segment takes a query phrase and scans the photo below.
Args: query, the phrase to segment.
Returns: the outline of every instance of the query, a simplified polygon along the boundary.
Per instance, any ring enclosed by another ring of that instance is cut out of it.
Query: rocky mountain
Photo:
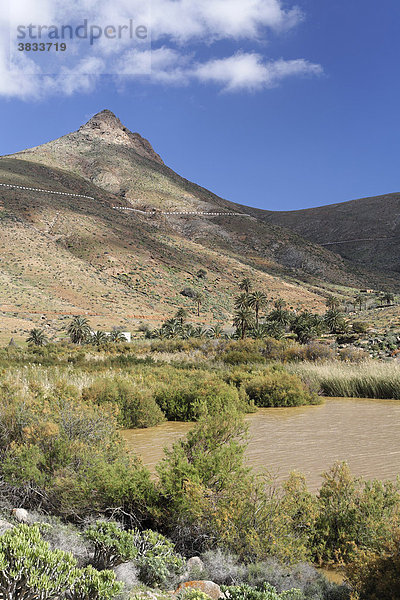
[[[395,193],[386,195],[355,200],[311,209],[283,212],[265,212],[265,222],[288,228],[315,243],[320,244],[343,257],[361,265],[369,265],[376,269],[400,273],[400,194]]]
[[[0,158],[0,337],[23,337],[31,326],[39,324],[47,329],[50,336],[56,336],[64,326],[63,321],[73,314],[89,315],[93,327],[108,328],[116,324],[132,330],[141,321],[156,323],[174,314],[178,307],[194,308],[191,300],[180,293],[185,286],[204,293],[204,304],[199,322],[230,322],[233,297],[242,276],[250,276],[272,299],[282,295],[291,306],[322,310],[327,293],[352,293],[352,288],[368,287],[398,289],[397,278],[361,267],[285,228],[268,221],[270,214],[234,204],[186,180],[167,167],[148,141],[125,127],[115,115],[106,109],[76,131],[41,146]],[[201,268],[207,272],[205,279],[197,275]]]

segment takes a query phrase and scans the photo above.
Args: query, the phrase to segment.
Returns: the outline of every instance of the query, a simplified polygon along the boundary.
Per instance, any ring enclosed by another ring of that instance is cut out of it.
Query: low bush
[[[179,600],[210,600],[210,596],[209,596],[204,592],[200,590],[198,590],[194,588],[188,588],[179,593],[177,596]]]
[[[186,554],[200,553],[218,546],[239,556],[240,560],[261,560],[273,553],[286,562],[295,562],[309,557],[315,507],[313,498],[306,488],[304,479],[295,475],[279,490],[272,479],[257,476],[244,463],[243,457],[247,430],[240,415],[231,411],[221,412],[207,419],[203,418],[189,433],[186,440],[177,441],[171,450],[166,450],[166,457],[158,467],[160,496],[164,505],[164,522],[170,537],[175,541],[181,551]]]
[[[398,600],[400,597],[400,538],[398,533],[395,538],[382,552],[364,551],[359,551],[356,556],[353,562],[348,565],[346,569],[346,577],[356,594],[357,600]]]
[[[369,323],[362,321],[354,321],[352,324],[352,329],[355,333],[359,334],[363,334],[367,332],[371,326],[370,325]]]
[[[223,586],[222,590],[230,600],[305,600],[304,596],[300,590],[293,589],[288,591],[285,591],[279,594],[274,587],[267,583],[264,583],[261,589],[253,588],[251,586],[244,584],[237,586]]]
[[[217,549],[215,550],[210,550],[203,553],[201,557],[203,564],[204,572],[201,576],[201,578],[210,580],[220,585],[234,585],[243,580],[246,572],[246,567],[242,564],[240,562],[237,556],[225,550]]]
[[[339,350],[339,357],[342,362],[357,363],[361,363],[369,358],[369,354],[364,350],[359,348],[351,347],[347,347]]]
[[[282,564],[274,558],[261,562],[247,565],[246,574],[244,578],[244,582],[259,589],[266,582],[273,586],[278,592],[282,592],[295,588],[301,591],[305,599],[310,600],[350,600],[350,590],[348,586],[344,584],[337,584],[329,582],[324,575],[311,565],[306,563],[302,563],[292,566]]]
[[[83,569],[79,569],[72,554],[63,552],[59,550],[51,550],[49,544],[43,540],[38,527],[21,524],[3,534],[0,538],[0,597],[16,600],[25,600],[29,598],[39,598],[43,600],[50,600],[60,597],[64,597],[73,600],[112,600],[122,589],[122,585],[116,581],[115,574],[110,571],[99,572],[89,566]]]
[[[3,480],[3,496],[10,498],[12,502],[23,502],[33,509],[39,506],[54,514],[74,519],[98,512],[112,511],[114,506],[137,521],[149,516],[149,507],[155,503],[155,489],[148,472],[136,457],[127,453],[123,442],[118,432],[115,417],[108,408],[90,405],[77,399],[32,397],[28,395],[3,395],[0,401],[0,474]]]
[[[103,569],[107,569],[114,568],[137,557],[138,551],[133,542],[132,532],[124,531],[117,522],[98,521],[97,523],[87,528],[84,533],[85,539],[91,543],[94,549],[93,562],[96,568]]]
[[[231,407],[245,411],[249,405],[245,398],[241,397],[237,388],[224,382],[218,377],[205,372],[189,373],[184,377],[174,378],[173,384],[160,382],[159,387],[154,391],[156,401],[169,420],[188,421],[196,420],[204,413],[212,413],[221,409]]]
[[[263,341],[250,339],[241,340],[231,341],[226,344],[220,344],[219,352],[217,353],[217,357],[225,363],[229,365],[252,364],[265,364],[266,359],[263,353],[264,349]]]
[[[245,350],[229,350],[220,355],[220,359],[226,364],[232,365],[249,364],[265,364],[265,357],[258,353],[253,351]]]
[[[272,372],[260,376],[256,377],[248,382],[245,387],[246,392],[250,399],[259,407],[278,407],[297,406],[309,404],[315,404],[319,402],[318,396],[312,394],[300,378],[296,376],[283,371]]]
[[[89,387],[82,390],[82,396],[84,400],[100,405],[105,404],[117,405],[118,409],[118,420],[121,425],[127,428],[142,428],[155,426],[165,420],[165,416],[154,399],[151,390],[146,390],[143,386],[139,386],[133,381],[121,378],[104,378],[96,381]]]
[[[140,580],[144,583],[151,586],[161,586],[176,578],[177,575],[184,571],[185,561],[180,554],[175,551],[175,546],[171,541],[161,534],[151,530],[147,530],[142,532],[135,531],[135,544],[138,549],[138,554],[134,562],[137,566]]]
[[[173,543],[162,535],[154,531],[148,530],[141,532],[136,529],[125,531],[117,523],[103,521],[89,527],[84,534],[86,539],[94,545],[94,555],[93,560],[96,567],[103,569],[116,567],[124,563],[131,561],[137,569],[139,579],[145,584],[153,586],[162,585],[182,571],[185,563],[182,557],[176,553]]]
[[[400,517],[400,482],[365,481],[352,475],[346,463],[336,463],[330,470],[323,474],[323,482],[318,495],[318,514],[315,524],[315,534],[312,543],[314,556],[317,562],[332,563],[342,562],[347,563],[351,562],[358,552],[364,550],[383,551],[386,545],[393,540]]]

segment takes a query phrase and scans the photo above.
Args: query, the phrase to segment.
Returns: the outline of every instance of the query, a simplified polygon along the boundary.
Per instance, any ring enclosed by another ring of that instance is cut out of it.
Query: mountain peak
[[[86,124],[79,128],[78,133],[88,139],[127,147],[132,149],[140,155],[144,157],[160,164],[164,164],[160,156],[154,150],[149,141],[144,138],[138,133],[134,133],[129,130],[111,110],[105,109],[94,115]]]

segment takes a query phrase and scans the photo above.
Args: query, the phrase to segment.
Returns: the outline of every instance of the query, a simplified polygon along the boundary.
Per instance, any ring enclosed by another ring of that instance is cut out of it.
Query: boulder
[[[28,511],[22,508],[15,508],[11,511],[14,517],[18,522],[23,523],[29,523],[29,516]]]
[[[8,530],[13,528],[13,525],[7,521],[0,519],[0,536]]]
[[[213,600],[217,600],[224,597],[224,596],[219,585],[211,581],[203,580],[197,581],[189,581],[181,583],[175,591],[175,595],[176,595],[189,589],[194,589],[199,590],[203,592],[209,596]]]
[[[185,297],[192,298],[192,299],[195,298],[196,294],[195,290],[189,287],[186,287],[179,293]]]
[[[186,565],[186,571],[189,573],[193,571],[201,571],[204,569],[204,565],[202,559],[201,561],[200,557],[195,556],[188,559]]]

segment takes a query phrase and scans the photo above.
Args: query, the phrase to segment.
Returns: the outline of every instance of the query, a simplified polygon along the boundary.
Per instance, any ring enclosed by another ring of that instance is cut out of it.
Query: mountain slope
[[[76,132],[44,145],[0,159],[0,183],[18,185],[22,188],[0,187],[0,307],[3,340],[10,334],[23,336],[32,324],[45,326],[50,335],[56,335],[63,326],[63,320],[73,314],[88,314],[93,327],[107,328],[119,324],[131,330],[140,319],[158,322],[174,313],[179,306],[193,309],[193,302],[179,293],[188,286],[205,293],[202,321],[230,321],[233,297],[240,277],[249,276],[272,297],[283,296],[292,306],[323,310],[325,295],[331,291],[346,293],[346,287],[396,287],[397,281],[362,269],[290,231],[263,221],[257,211],[231,203],[184,179],[169,169],[147,141],[138,134],[130,133],[110,111],[102,111]],[[162,215],[171,210],[211,212],[239,212],[244,216]],[[115,206],[133,207],[151,213],[115,210]],[[23,187],[81,195],[73,196],[28,190]],[[196,274],[201,267],[208,272],[206,280],[199,279]]]
[[[266,222],[288,228],[317,244],[326,244],[326,247],[347,259],[363,265],[370,265],[374,268],[400,273],[400,194],[395,194],[366,198],[338,204],[303,210],[283,212],[266,212],[264,217]]]

